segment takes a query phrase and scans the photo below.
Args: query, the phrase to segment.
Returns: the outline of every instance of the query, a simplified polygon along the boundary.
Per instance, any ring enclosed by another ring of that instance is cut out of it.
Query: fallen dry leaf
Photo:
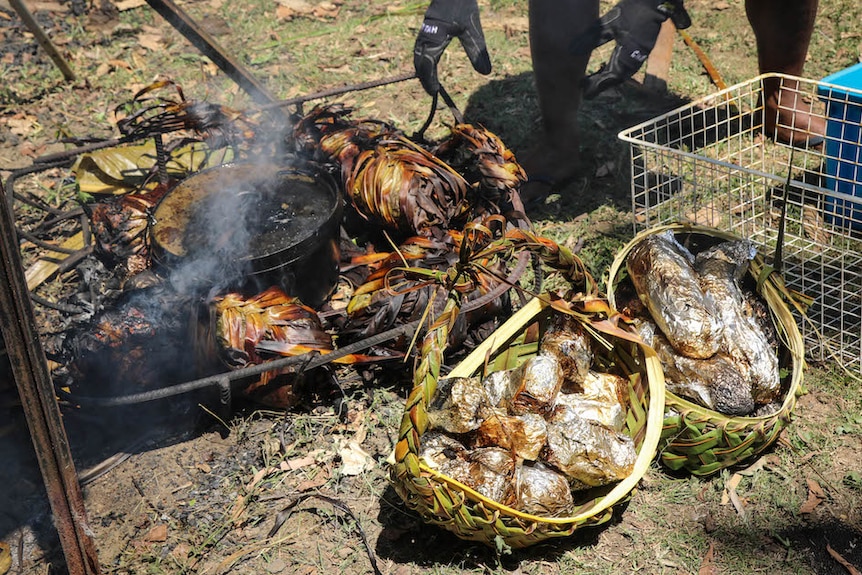
[[[825,499],[825,494],[824,492],[817,482],[811,479],[807,479],[808,489],[808,499],[800,506],[800,514],[811,514],[817,506]]]
[[[138,45],[152,51],[157,51],[162,49],[163,45],[163,39],[162,35],[143,33],[137,36]]]
[[[120,12],[129,10],[147,5],[146,0],[119,0],[115,2],[115,5]]]
[[[294,10],[289,7],[285,6],[279,4],[276,8],[276,16],[277,20],[282,21],[289,21],[293,19],[297,14]]]
[[[304,492],[313,490],[321,487],[326,484],[329,478],[328,473],[319,473],[318,476],[311,480],[307,480],[300,483],[295,488],[297,492]]]
[[[21,136],[25,136],[29,135],[37,129],[38,123],[35,116],[24,114],[15,114],[17,115],[4,119],[3,121],[14,135]]]
[[[714,561],[714,543],[710,542],[708,550],[703,559],[697,575],[718,575],[718,569]]]
[[[117,59],[111,59],[107,62],[117,68],[122,68],[130,71],[133,69],[130,63]]]
[[[4,542],[0,541],[0,575],[4,575],[6,573],[11,569],[12,561],[11,549],[10,545]]]
[[[257,471],[253,476],[251,480],[245,487],[247,493],[251,491],[262,479],[275,470],[274,468],[264,468]]]
[[[826,495],[821,486],[815,481],[809,478],[806,480],[810,492],[814,493],[818,497],[822,499],[826,499]]]
[[[281,462],[280,467],[281,470],[286,471],[296,470],[305,467],[316,464],[318,461],[318,456],[326,452],[321,449],[317,449],[310,452],[302,457],[291,459]]]
[[[721,505],[727,505],[730,501],[729,493],[731,490],[735,491],[741,480],[742,476],[738,473],[734,473],[728,481],[726,482],[723,494],[721,500]]]
[[[33,12],[46,11],[57,12],[61,12],[67,10],[64,6],[58,2],[44,1],[36,1],[38,2],[28,3],[29,9]]]
[[[143,536],[143,541],[153,543],[158,543],[167,541],[167,537],[168,529],[167,524],[162,523],[154,526]]]
[[[339,67],[324,67],[321,69],[325,72],[335,74],[346,74],[350,72],[350,68],[349,64],[344,64]]]
[[[724,491],[722,495],[721,504],[725,506],[728,502],[732,503],[738,514],[743,518],[745,517],[745,503],[739,496],[736,490],[743,476],[739,473],[734,473],[726,483]]]
[[[315,6],[312,13],[315,17],[322,19],[331,18],[337,18],[340,8],[333,3],[324,1]]]

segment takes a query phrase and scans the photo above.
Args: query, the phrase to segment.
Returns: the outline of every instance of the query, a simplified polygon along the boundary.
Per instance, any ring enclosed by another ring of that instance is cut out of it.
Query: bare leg
[[[525,157],[524,166],[531,178],[558,182],[576,174],[579,148],[578,129],[578,113],[581,101],[581,85],[590,55],[571,55],[569,48],[571,41],[599,18],[599,0],[529,0],[531,54],[543,128],[542,141]],[[549,192],[549,184],[534,182],[522,187],[522,196],[528,201]]]
[[[818,0],[746,0],[745,5],[747,15],[756,37],[760,73],[777,72],[797,76],[801,76],[814,26],[818,4]],[[796,145],[813,144],[825,134],[825,121],[820,117],[810,115],[810,105],[799,97],[796,82],[784,82],[784,90],[780,89],[780,79],[768,79],[764,86],[764,104],[765,108],[764,125],[765,135],[781,142]]]

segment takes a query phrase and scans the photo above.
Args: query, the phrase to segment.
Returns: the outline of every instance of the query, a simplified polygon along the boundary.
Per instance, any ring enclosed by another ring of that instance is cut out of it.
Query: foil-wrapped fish
[[[553,412],[568,410],[574,416],[600,423],[616,431],[622,430],[625,420],[625,413],[620,403],[609,403],[594,399],[589,399],[580,394],[568,394],[560,393]],[[559,415],[559,417],[570,417],[570,415]]]
[[[632,438],[596,422],[582,418],[566,410],[554,412],[549,419],[547,444],[544,453],[544,459],[569,477],[573,489],[582,489],[608,484],[625,478],[632,473],[637,456]]]
[[[476,430],[487,417],[495,411],[489,400],[482,382],[478,377],[469,378],[452,378],[441,381],[435,399],[430,403],[427,415],[431,429],[439,429],[453,433],[465,433]]]
[[[565,392],[580,392],[582,383],[587,375],[593,360],[593,353],[589,337],[580,323],[569,316],[557,316],[542,337],[539,351],[540,355],[548,355],[556,358],[561,367],[564,379]]]
[[[547,426],[544,418],[536,414],[526,414],[518,416],[513,416],[501,413],[492,415],[483,421],[476,432],[476,446],[496,446],[510,450],[519,457],[526,460],[537,460],[545,444],[547,436]]]
[[[508,409],[511,414],[522,415],[527,413],[546,414],[553,408],[555,400],[561,388],[563,380],[562,368],[555,357],[543,355],[538,355],[530,358],[512,371],[508,393]]]
[[[758,405],[766,404],[775,400],[780,392],[780,381],[778,357],[756,318],[744,312],[749,308],[739,282],[756,254],[756,249],[750,241],[723,242],[696,255],[694,266],[699,275],[702,288],[713,296],[724,327],[722,350],[736,363],[739,371],[746,374],[751,383],[754,400]]]
[[[443,433],[431,431],[422,436],[420,456],[428,466],[437,469],[447,465],[454,459],[466,459],[467,448],[461,443],[455,439]]]
[[[722,341],[723,326],[720,319],[720,314],[711,295],[703,291],[692,263],[694,259],[690,252],[677,242],[671,230],[669,230],[663,233],[650,235],[633,247],[626,259],[627,270],[638,294],[654,320],[674,347],[684,355],[695,358],[709,358],[718,351]]]
[[[508,450],[495,447],[488,447],[473,450],[466,453],[466,457],[447,460],[441,464],[439,470],[446,475],[471,488],[488,498],[509,506],[513,500],[514,488],[515,458]]]
[[[745,415],[750,413],[755,406],[751,383],[747,375],[740,371],[738,363],[721,351],[708,359],[690,358],[679,353],[651,322],[643,321],[638,324],[637,331],[644,341],[656,351],[664,372],[666,389],[675,394],[689,399],[701,405],[728,415]]]
[[[565,476],[540,463],[524,463],[516,469],[515,501],[513,507],[526,513],[544,517],[559,517],[571,515],[574,505],[571,489]]]
[[[585,398],[603,402],[610,404],[617,404],[622,405],[626,402],[628,395],[628,386],[627,382],[623,377],[613,373],[589,371],[583,383],[583,389],[582,394]]]
[[[495,407],[504,407],[504,401],[508,399],[507,394],[510,387],[513,370],[501,370],[490,373],[482,382],[489,404]]]

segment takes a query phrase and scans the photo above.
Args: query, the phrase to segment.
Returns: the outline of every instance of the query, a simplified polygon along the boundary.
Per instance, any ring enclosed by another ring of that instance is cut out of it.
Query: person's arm
[[[458,38],[475,70],[483,75],[491,72],[491,64],[481,26],[477,0],[433,0],[425,14],[423,22],[414,44],[414,68],[423,88],[431,95],[437,94],[440,87],[437,71],[439,60],[453,38]]]

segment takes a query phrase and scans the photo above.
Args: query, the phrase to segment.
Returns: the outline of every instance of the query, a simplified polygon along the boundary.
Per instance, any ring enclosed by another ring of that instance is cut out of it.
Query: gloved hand
[[[608,62],[597,72],[583,79],[584,98],[590,99],[607,88],[621,83],[635,74],[644,62],[655,45],[662,23],[670,17],[678,29],[688,28],[692,22],[681,0],[621,0],[592,27],[584,34],[574,40],[570,48],[574,54],[590,54],[595,48],[615,39],[617,44]]]
[[[414,46],[414,67],[424,89],[431,95],[435,95],[440,89],[437,72],[437,65],[441,56],[453,38],[458,37],[467,55],[475,70],[483,75],[491,72],[491,65],[480,21],[477,0],[433,0],[425,14],[424,20]]]

